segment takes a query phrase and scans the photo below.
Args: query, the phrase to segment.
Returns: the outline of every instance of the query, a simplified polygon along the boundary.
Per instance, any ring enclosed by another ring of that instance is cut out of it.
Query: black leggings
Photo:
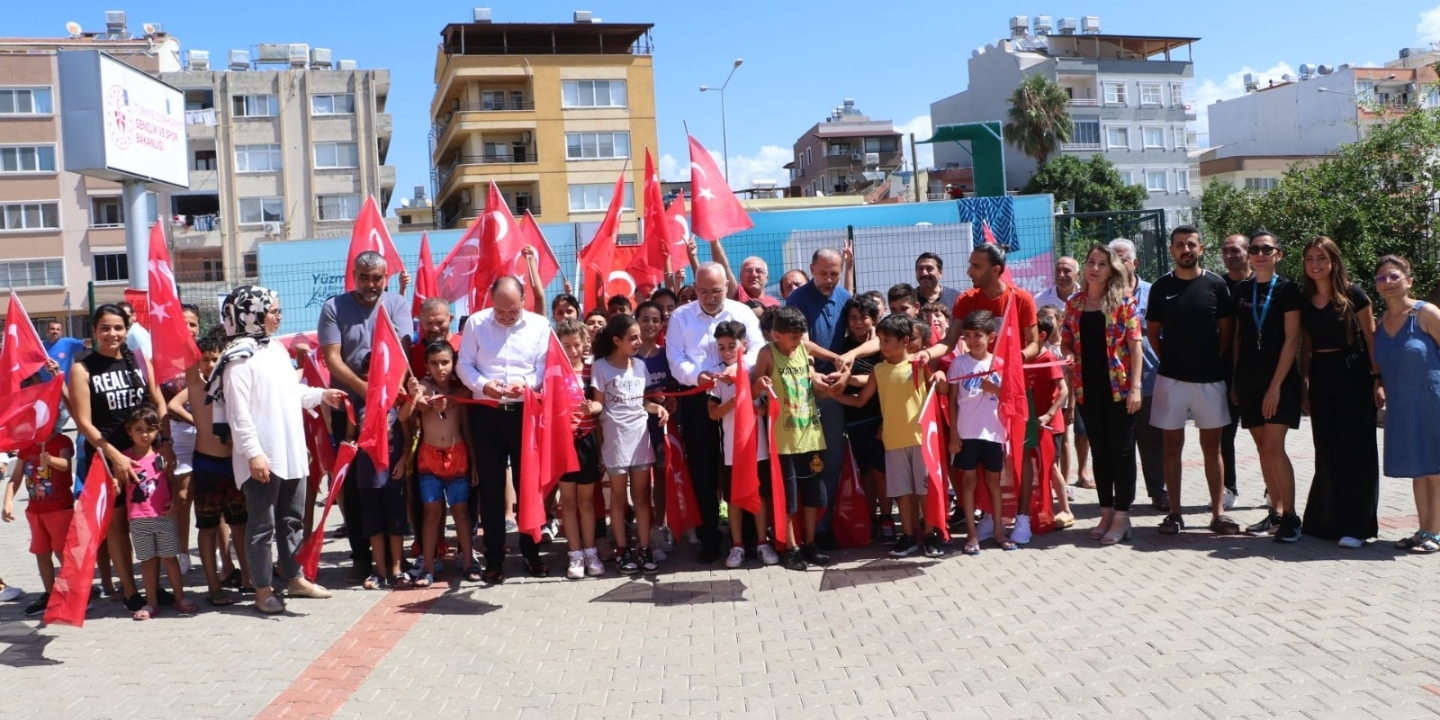
[[[1136,481],[1135,436],[1135,416],[1126,411],[1125,403],[1111,400],[1108,389],[1098,397],[1086,387],[1086,399],[1079,406],[1090,442],[1093,471],[1100,507],[1128,512],[1135,497]]]

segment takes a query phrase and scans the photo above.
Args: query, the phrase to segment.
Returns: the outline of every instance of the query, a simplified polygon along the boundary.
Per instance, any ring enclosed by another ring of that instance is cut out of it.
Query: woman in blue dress
[[[1399,542],[1397,547],[1424,554],[1440,552],[1440,430],[1440,335],[1440,309],[1410,296],[1413,283],[1410,263],[1402,257],[1387,255],[1378,260],[1375,281],[1378,294],[1386,301],[1386,309],[1375,337],[1375,358],[1385,390],[1387,409],[1385,425],[1384,473],[1387,477],[1412,477],[1419,529],[1414,535]]]

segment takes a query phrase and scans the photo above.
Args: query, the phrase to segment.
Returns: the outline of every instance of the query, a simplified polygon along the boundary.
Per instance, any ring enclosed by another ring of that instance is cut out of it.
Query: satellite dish
[[[155,25],[147,23],[142,26],[142,28],[146,35],[151,35],[155,34],[156,30]]]
[[[77,37],[81,35],[83,29],[79,22],[71,21],[66,23],[65,28],[71,37]]]

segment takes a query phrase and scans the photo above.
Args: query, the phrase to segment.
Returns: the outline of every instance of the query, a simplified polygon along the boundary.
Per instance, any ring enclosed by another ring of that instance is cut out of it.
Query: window
[[[1112,83],[1108,82],[1103,84],[1104,96],[1104,100],[1107,105],[1126,105],[1128,102],[1126,85],[1123,83]]]
[[[39,259],[37,260],[16,260],[0,262],[0,287],[18,288],[64,287],[63,261],[59,259]]]
[[[611,107],[622,108],[628,105],[626,82],[622,80],[572,80],[562,82],[563,106],[568,108],[585,107]]]
[[[352,220],[357,217],[361,203],[361,197],[357,194],[344,194],[340,195],[317,195],[317,219],[321,221]]]
[[[32,203],[12,203],[0,205],[0,230],[12,231],[60,229],[58,202],[36,202]]]
[[[1189,144],[1188,140],[1188,129],[1182,126],[1173,128],[1174,142],[1176,149],[1183,149],[1187,148]]]
[[[358,147],[356,143],[316,143],[314,147],[315,163],[316,168],[351,168],[358,167]]]
[[[1170,83],[1171,107],[1183,107],[1185,103],[1184,98],[1183,83]]]
[[[1144,127],[1142,130],[1142,138],[1144,147],[1148,149],[1165,149],[1165,133],[1164,128],[1156,127]]]
[[[569,208],[571,212],[584,212],[588,211],[603,212],[607,210],[613,193],[614,187],[613,183],[598,183],[594,184],[575,184],[569,185]],[[623,209],[630,210],[634,209],[633,188],[633,183],[625,183]]]
[[[490,160],[504,162],[508,162],[511,145],[507,142],[485,142],[483,145],[485,160]]]
[[[55,156],[55,149],[53,145],[41,146],[18,146],[0,147],[0,172],[14,173],[56,172]]]
[[[52,94],[50,88],[0,88],[0,115],[53,114]]]
[[[1118,173],[1121,180],[1121,184],[1127,186],[1135,184],[1133,171],[1127,170],[1119,170]]]
[[[1107,146],[1111,148],[1120,148],[1129,149],[1130,144],[1128,128],[1118,127],[1112,127],[1107,129]]]
[[[1259,191],[1264,191],[1273,189],[1278,186],[1278,179],[1271,177],[1253,177],[1251,178],[1246,178],[1244,182],[1244,186],[1246,190]]]
[[[254,252],[249,252],[242,255],[243,269],[245,278],[254,278],[258,277],[258,253]]]
[[[126,253],[93,254],[93,278],[96,283],[125,282],[129,281],[129,268]]]
[[[898,151],[898,138],[894,137],[868,137],[864,139],[864,151],[868,153],[893,153]]]
[[[284,218],[284,205],[283,198],[276,197],[272,198],[240,198],[240,225],[254,225],[266,222],[281,222]]]
[[[631,233],[627,234],[622,233],[616,235],[616,246],[637,246],[642,243],[638,234]]]
[[[311,96],[311,109],[312,115],[336,115],[353,114],[355,110],[354,94],[324,94]]]
[[[225,278],[222,258],[206,258],[202,260],[202,280],[205,282],[223,282]]]
[[[1084,145],[1097,147],[1101,144],[1100,135],[1100,123],[1097,121],[1076,121],[1072,123],[1072,134],[1071,143],[1077,145]]]
[[[91,217],[90,228],[119,227],[124,225],[122,197],[118,196],[91,197]]]
[[[1163,86],[1159,83],[1139,83],[1140,101],[1141,106],[1159,106],[1163,104],[1163,95],[1162,97]]]
[[[1175,172],[1175,188],[1177,192],[1188,193],[1190,189],[1189,169],[1177,169]]]
[[[630,153],[629,132],[601,132],[597,133],[566,133],[567,159],[571,160],[584,159],[599,159],[628,158]]]
[[[217,155],[215,150],[197,150],[194,154],[193,170],[200,171],[213,171],[217,169]]]
[[[237,117],[275,117],[278,113],[278,98],[274,95],[244,95],[233,97],[233,114]]]
[[[270,144],[266,145],[236,145],[236,172],[262,172],[277,171],[281,169],[282,165],[280,144]]]
[[[1151,192],[1168,192],[1167,177],[1166,171],[1155,171],[1147,170],[1144,174],[1146,189]]]
[[[1360,101],[1371,102],[1375,101],[1375,96],[1374,92],[1375,84],[1373,81],[1356,81],[1355,86],[1355,95]]]

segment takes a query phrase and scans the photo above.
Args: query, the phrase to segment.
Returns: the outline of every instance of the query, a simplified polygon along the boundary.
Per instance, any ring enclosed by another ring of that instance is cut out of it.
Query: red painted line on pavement
[[[1436,695],[1440,695],[1440,686],[1434,685],[1422,685],[1421,688],[1432,693]]]
[[[255,716],[256,720],[323,720],[333,717],[354,694],[373,671],[419,621],[427,608],[444,593],[444,585],[422,590],[390,592],[363,615],[295,678],[287,688]]]

